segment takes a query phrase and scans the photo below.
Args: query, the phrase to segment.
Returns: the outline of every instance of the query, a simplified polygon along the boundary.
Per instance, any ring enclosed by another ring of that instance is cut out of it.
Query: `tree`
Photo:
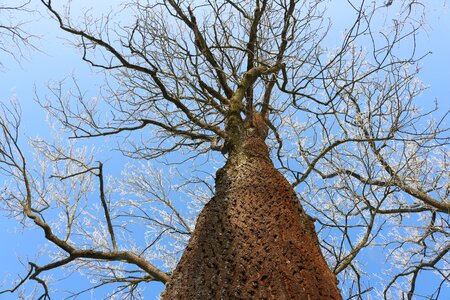
[[[25,31],[23,27],[25,26],[26,22],[18,21],[17,15],[21,13],[32,13],[27,7],[31,0],[27,1],[16,1],[15,5],[8,5],[3,3],[3,1],[0,2],[0,13],[2,16],[2,20],[0,23],[0,52],[9,54],[17,60],[23,56],[22,48],[35,48],[32,42],[34,36]]]
[[[85,97],[75,80],[71,95],[65,92],[63,83],[52,87],[53,101],[39,100],[42,105],[71,138],[69,145],[34,139],[37,167],[30,167],[19,141],[20,109],[4,106],[1,120],[0,167],[12,181],[1,194],[2,205],[13,215],[40,228],[55,249],[46,264],[29,263],[29,273],[9,291],[14,291],[31,279],[42,285],[43,299],[51,293],[43,274],[60,267],[84,271],[97,280],[92,288],[113,284],[112,296],[140,297],[142,283],[153,281],[167,282],[166,299],[253,298],[340,299],[334,275],[338,275],[342,296],[362,299],[375,288],[387,298],[414,298],[421,275],[434,270],[440,280],[431,292],[436,299],[448,280],[448,256],[449,168],[448,133],[443,121],[431,121],[430,113],[417,108],[413,100],[426,88],[417,78],[421,56],[416,54],[415,41],[422,25],[422,5],[416,1],[390,2],[397,14],[393,22],[378,30],[380,15],[387,14],[385,5],[349,0],[349,13],[355,18],[337,46],[328,40],[337,33],[327,20],[327,1],[136,1],[123,6],[134,18],[126,25],[113,22],[113,13],[97,19],[86,13],[83,24],[77,25],[69,12],[47,0],[40,1],[64,31],[76,37],[84,61],[108,74],[100,102]],[[104,165],[95,154],[78,150],[77,144],[91,138],[117,140],[120,153],[131,159],[176,163],[171,175],[180,175],[173,185],[161,173],[145,165],[131,167],[118,182],[105,180]],[[365,249],[385,246],[389,261],[388,277],[370,286],[360,260]],[[205,204],[194,227],[185,204],[171,198],[174,185],[190,194],[193,200]],[[209,179],[183,174],[182,167],[197,163],[207,157],[209,169],[224,164],[216,173],[214,190]],[[138,224],[149,227],[145,244],[133,242],[133,232]],[[189,236],[189,242],[175,270],[157,261],[176,262]]]

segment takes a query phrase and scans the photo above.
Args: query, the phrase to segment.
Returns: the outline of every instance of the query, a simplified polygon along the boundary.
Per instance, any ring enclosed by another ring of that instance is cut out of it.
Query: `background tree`
[[[363,298],[374,287],[387,298],[413,297],[418,280],[429,271],[438,272],[440,280],[432,294],[437,299],[448,280],[447,266],[448,198],[448,135],[443,122],[431,121],[430,114],[417,108],[413,101],[426,87],[417,79],[419,55],[415,51],[415,37],[422,25],[421,4],[409,1],[394,3],[397,14],[395,19],[381,25],[380,18],[387,13],[384,5],[359,1],[349,2],[354,21],[337,45],[333,41],[338,31],[327,20],[327,1],[193,1],[135,2],[124,6],[134,17],[133,22],[114,23],[112,13],[96,19],[87,14],[82,24],[75,24],[68,9],[56,8],[48,1],[41,1],[63,29],[79,38],[74,44],[81,49],[85,61],[108,74],[108,81],[101,93],[101,102],[86,98],[76,84],[68,95],[60,83],[52,88],[54,99],[39,101],[73,138],[106,137],[118,142],[118,149],[127,157],[177,163],[172,171],[179,176],[172,185],[158,171],[146,166],[130,168],[118,183],[106,182],[100,156],[76,148],[77,141],[71,140],[70,145],[35,139],[37,165],[28,164],[18,141],[19,109],[3,108],[1,150],[2,171],[13,180],[2,193],[2,202],[11,215],[28,218],[44,231],[46,238],[56,246],[48,264],[30,263],[30,272],[17,286],[32,278],[43,285],[45,296],[49,291],[42,273],[61,267],[87,272],[98,281],[92,288],[111,283],[117,288],[111,293],[139,296],[141,283],[156,280],[166,283],[183,247],[179,245],[192,233],[195,213],[189,217],[185,202],[174,200],[173,186],[190,193],[199,206],[213,195],[211,178],[183,174],[183,167],[195,165],[201,172],[222,165],[239,142],[233,133],[248,120],[251,124],[257,111],[270,129],[267,142],[276,165],[296,190],[304,209],[316,219],[322,250],[331,268],[338,277],[344,298]],[[370,247],[385,247],[388,255],[387,280],[370,284],[359,260],[362,251]],[[144,246],[136,231],[137,225],[149,226]],[[202,165],[207,156],[208,166]]]
[[[0,13],[2,17],[0,24],[0,52],[8,54],[18,60],[23,56],[23,48],[35,48],[32,42],[34,36],[29,34],[28,32],[24,30],[24,25],[26,24],[19,16],[25,13],[29,16],[32,11],[28,7],[30,1],[17,1],[13,4],[6,4],[5,1],[0,1]]]

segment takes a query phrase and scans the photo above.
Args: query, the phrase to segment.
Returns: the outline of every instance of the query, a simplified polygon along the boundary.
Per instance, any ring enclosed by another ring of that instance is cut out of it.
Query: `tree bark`
[[[225,166],[217,171],[215,184],[216,194],[205,206],[198,219],[195,230],[183,255],[171,278],[161,299],[338,299],[342,299],[334,275],[328,267],[321,253],[313,222],[303,210],[291,185],[273,165],[265,141],[266,131],[251,126],[241,136],[241,142],[233,147]]]

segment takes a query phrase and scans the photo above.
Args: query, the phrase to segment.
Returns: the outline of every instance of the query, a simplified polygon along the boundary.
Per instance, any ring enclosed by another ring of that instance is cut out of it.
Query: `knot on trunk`
[[[242,160],[242,156],[249,158],[258,158],[264,160],[270,161],[268,148],[265,142],[265,140],[268,134],[268,127],[267,123],[265,119],[261,114],[257,113],[253,113],[251,118],[245,121],[242,131],[239,136],[239,137],[230,154],[230,159],[233,160],[232,156],[241,158]]]
[[[261,137],[263,141],[267,138],[268,132],[268,127],[267,122],[264,116],[259,113],[255,112],[251,115],[250,120],[246,120],[245,129],[245,134],[252,136],[256,136]]]

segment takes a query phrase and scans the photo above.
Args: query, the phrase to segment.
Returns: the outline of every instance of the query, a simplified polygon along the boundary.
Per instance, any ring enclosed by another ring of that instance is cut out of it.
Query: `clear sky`
[[[79,80],[81,85],[94,94],[97,87],[102,81],[103,77],[90,69],[81,59],[80,53],[69,46],[66,40],[67,36],[62,33],[54,21],[50,20],[44,12],[40,17],[37,13],[32,17],[28,27],[30,32],[40,37],[36,42],[36,46],[41,51],[28,50],[20,63],[0,52],[0,61],[4,64],[0,72],[0,102],[7,102],[12,98],[16,98],[21,104],[23,111],[23,123],[22,132],[27,136],[49,136],[50,132],[45,121],[46,115],[34,100],[36,93],[44,97],[48,91],[46,87],[48,82],[61,80],[74,74]],[[418,44],[421,52],[432,51],[432,55],[428,56],[422,63],[423,69],[420,78],[431,86],[425,93],[418,100],[421,106],[428,107],[436,98],[441,106],[441,112],[450,109],[450,14],[448,1],[435,0],[426,2],[428,12],[427,19],[426,34],[422,34]],[[27,268],[21,265],[19,258],[26,264],[27,256],[33,258],[39,247],[43,245],[42,232],[38,230],[28,230],[22,231],[20,226],[13,220],[6,219],[0,211],[0,226],[2,234],[0,238],[0,289],[8,288],[8,284],[19,274],[24,275]],[[92,5],[93,2],[100,11],[120,2],[119,0],[111,1],[76,1],[79,6]],[[149,293],[147,299],[155,298],[161,288],[160,284],[155,289],[156,293]],[[16,299],[15,295],[0,295],[0,299]],[[74,281],[70,281],[72,285],[81,282],[78,278]],[[4,179],[0,177],[0,187]]]

